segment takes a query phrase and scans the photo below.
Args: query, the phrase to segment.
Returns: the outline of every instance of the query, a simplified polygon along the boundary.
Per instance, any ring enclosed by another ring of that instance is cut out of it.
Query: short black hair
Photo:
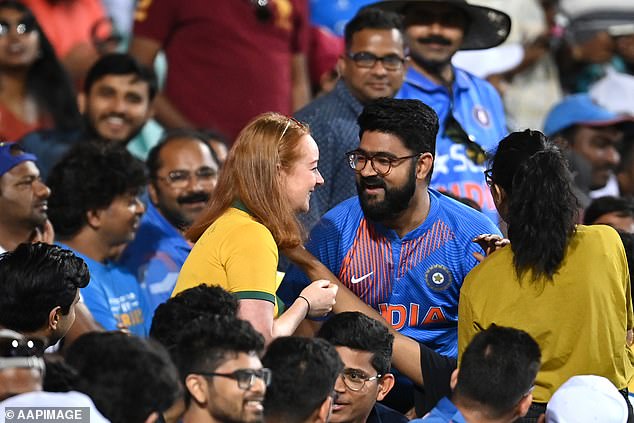
[[[359,137],[361,139],[365,131],[375,131],[393,135],[399,138],[407,148],[416,153],[430,152],[433,156],[435,152],[436,137],[439,129],[438,117],[434,110],[419,100],[412,100],[381,98],[367,104],[358,118],[358,123],[360,128]]]
[[[156,342],[128,335],[121,332],[92,332],[79,337],[68,349],[65,361],[78,372],[77,390],[91,397],[97,408],[111,423],[143,423],[152,412],[164,413],[182,394],[177,371],[166,350]]]
[[[152,69],[141,64],[131,55],[124,53],[111,53],[102,56],[89,70],[84,81],[84,93],[88,94],[95,83],[105,76],[112,75],[123,75],[134,74],[138,80],[148,83],[148,91],[149,99],[153,100],[157,93],[158,85],[156,75]]]
[[[158,306],[154,313],[150,330],[150,336],[168,348],[175,344],[177,339],[184,328],[200,316],[207,316],[220,315],[228,317],[233,317],[237,316],[238,302],[235,296],[219,286],[210,286],[202,284],[183,291]]]
[[[247,321],[238,319],[234,316],[203,315],[183,326],[179,326],[180,332],[175,344],[168,349],[178,369],[183,386],[188,375],[200,372],[213,372],[226,361],[234,357],[239,353],[260,353],[264,347],[264,337]],[[191,397],[189,393],[186,389],[185,396],[188,405]]]
[[[178,139],[188,139],[195,140],[206,146],[217,166],[221,166],[215,153],[209,144],[207,139],[203,133],[196,130],[185,128],[179,128],[167,131],[155,146],[150,150],[146,159],[146,165],[150,179],[155,180],[159,169],[163,164],[160,157],[160,153],[165,146]]]
[[[634,202],[631,198],[610,196],[605,196],[594,199],[591,203],[585,210],[583,224],[586,225],[591,225],[600,217],[609,213],[615,213],[622,217],[634,217]]]
[[[48,178],[47,183],[52,192],[48,202],[49,206],[48,215],[55,229],[57,236],[62,240],[71,238],[87,224],[86,215],[88,211],[104,209],[110,206],[116,197],[130,193],[139,194],[147,182],[145,167],[143,163],[131,155],[124,147],[114,143],[92,141],[81,142],[71,149],[53,168]]]
[[[393,12],[386,11],[373,7],[367,7],[361,9],[346,25],[344,31],[344,37],[346,50],[350,48],[354,34],[365,29],[380,30],[389,30],[396,29],[402,34],[404,30],[401,16]]]
[[[14,250],[0,255],[0,326],[20,332],[33,332],[41,329],[47,325],[50,311],[60,305],[62,314],[67,315],[73,302],[75,301],[78,289],[88,285],[90,277],[86,263],[72,252],[55,245],[43,243],[22,243]]]
[[[353,349],[372,353],[372,358],[371,363],[373,367],[379,374],[384,375],[390,371],[393,343],[394,337],[384,325],[377,321],[359,312],[344,312],[331,317],[329,320],[324,323],[318,332],[317,336],[326,340],[335,346],[341,346]]]
[[[490,418],[498,418],[510,412],[530,390],[540,367],[541,353],[538,345],[529,334],[523,331],[516,329],[492,325],[487,329],[477,334],[470,343],[462,355],[457,384],[454,390],[454,395],[469,401],[474,401],[485,407]]]
[[[287,337],[276,338],[270,345],[262,360],[263,366],[272,370],[272,381],[266,392],[264,404],[264,414],[288,423],[303,422],[316,410],[333,391],[336,380],[343,369],[343,364],[334,346],[323,339],[315,338]]]

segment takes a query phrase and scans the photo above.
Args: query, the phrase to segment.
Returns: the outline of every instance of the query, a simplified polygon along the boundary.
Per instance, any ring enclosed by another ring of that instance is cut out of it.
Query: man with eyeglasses
[[[167,133],[159,143],[150,152],[146,161],[150,181],[148,185],[149,202],[135,238],[126,248],[119,262],[138,278],[145,290],[153,310],[168,299],[174,288],[178,274],[191,249],[190,243],[184,238],[183,233],[204,210],[207,203],[210,199],[217,182],[219,165],[212,150],[203,135],[191,130],[175,130]]]
[[[278,337],[270,344],[262,360],[263,364],[272,371],[273,376],[265,398],[264,409],[266,423],[328,423],[332,415],[332,409],[337,399],[335,388],[336,381],[343,369],[343,364],[334,346],[323,339],[296,337]]]
[[[478,262],[474,255],[486,253],[473,239],[482,234],[501,234],[494,223],[483,214],[428,187],[431,178],[438,124],[437,115],[430,107],[417,100],[402,100],[383,98],[366,105],[358,120],[361,140],[356,149],[347,153],[348,164],[356,174],[357,197],[344,201],[327,213],[312,230],[305,247],[348,288],[367,304],[379,311],[394,328],[446,356],[457,357],[457,325],[459,293],[465,276]],[[285,303],[290,303],[316,274],[306,275],[296,267],[290,267],[277,293]]]
[[[383,400],[394,385],[394,376],[389,372],[392,354],[393,337],[385,326],[369,317],[357,312],[344,312],[329,319],[320,329],[317,335],[334,345],[345,366],[335,385],[336,398],[330,422],[335,423],[401,423],[409,421],[405,416],[377,402]]]
[[[369,9],[358,13],[345,27],[345,52],[338,60],[337,65],[341,78],[332,92],[318,98],[296,114],[298,119],[309,124],[313,136],[320,150],[320,171],[325,181],[324,185],[315,191],[311,197],[310,208],[307,214],[299,216],[306,229],[311,229],[323,214],[340,202],[356,194],[353,173],[345,167],[344,154],[357,146],[359,141],[357,118],[360,114],[364,104],[381,97],[393,97],[402,85],[405,71],[406,57],[401,21],[397,15],[374,9]]]
[[[510,423],[520,421],[537,421],[538,415],[531,415],[532,420],[517,420],[527,415],[532,403],[535,378],[540,367],[541,353],[538,345],[527,332],[516,329],[492,325],[475,336],[462,355],[460,367],[453,372],[451,380],[452,393],[451,398],[444,397],[433,410],[422,419],[412,420],[418,423],[448,423],[487,422]]]
[[[503,42],[509,34],[511,22],[509,16],[498,10],[470,4],[465,0],[384,0],[370,6],[403,14],[406,37],[410,50],[411,64],[405,76],[405,81],[396,98],[417,99],[433,108],[439,116],[440,130],[437,137],[435,170],[431,185],[436,189],[450,192],[459,197],[466,197],[476,201],[482,210],[494,221],[498,220],[497,213],[482,174],[487,151],[494,149],[507,132],[505,114],[500,96],[491,84],[452,65],[451,59],[458,50],[473,50],[493,47]]]
[[[263,403],[266,390],[271,381],[271,370],[263,368],[259,356],[264,347],[264,339],[249,323],[231,316],[205,315],[195,320],[182,328],[182,332],[176,343],[169,351],[178,369],[185,392],[186,411],[183,417],[183,423],[254,423],[261,422],[263,418]]]

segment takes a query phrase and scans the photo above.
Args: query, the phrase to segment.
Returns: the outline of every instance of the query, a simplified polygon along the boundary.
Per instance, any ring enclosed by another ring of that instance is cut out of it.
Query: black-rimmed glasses
[[[360,173],[366,166],[369,161],[371,166],[378,175],[382,177],[387,176],[393,168],[397,166],[405,160],[420,157],[422,153],[399,157],[392,156],[385,153],[377,153],[370,155],[368,155],[359,150],[346,153],[349,165],[355,172]]]
[[[202,167],[193,172],[186,170],[175,170],[168,173],[167,176],[157,176],[157,179],[165,181],[174,188],[183,188],[187,186],[192,178],[195,178],[201,185],[213,185],[218,176],[218,172],[216,169],[209,167]]]
[[[260,379],[264,382],[266,386],[269,386],[272,378],[272,370],[265,368],[256,370],[252,369],[240,369],[230,373],[200,372],[193,372],[191,373],[212,377],[223,377],[236,380],[240,389],[247,390],[251,388],[255,383],[256,379]]]
[[[383,376],[380,374],[370,377],[365,374],[364,373],[354,369],[344,369],[340,375],[343,381],[347,388],[353,391],[360,391],[364,387],[366,382],[380,379]]]
[[[395,71],[401,69],[406,60],[396,54],[390,54],[380,57],[368,52],[358,52],[356,53],[348,53],[347,57],[351,59],[359,68],[373,68],[378,61],[381,62],[384,68],[389,71]]]

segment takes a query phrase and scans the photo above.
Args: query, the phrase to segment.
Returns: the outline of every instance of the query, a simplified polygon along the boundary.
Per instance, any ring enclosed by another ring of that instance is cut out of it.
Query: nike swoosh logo
[[[350,282],[353,284],[356,284],[361,282],[372,275],[374,273],[372,272],[369,273],[359,278],[352,277]]]

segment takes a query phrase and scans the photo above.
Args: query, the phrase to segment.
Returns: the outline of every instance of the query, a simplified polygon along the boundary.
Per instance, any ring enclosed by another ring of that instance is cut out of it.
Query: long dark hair
[[[575,231],[578,209],[577,201],[572,191],[570,172],[564,159],[557,147],[539,131],[528,130],[512,133],[501,141],[492,161],[492,181],[503,189],[507,195],[508,207],[506,219],[509,226],[508,235],[514,255],[514,266],[519,277],[528,271],[532,271],[534,280],[543,276],[551,279],[563,261],[566,249],[571,238]]]
[[[67,73],[58,59],[52,46],[31,10],[17,0],[2,0],[0,4],[0,9],[12,9],[24,14],[26,18],[32,19],[39,36],[39,55],[30,67],[27,76],[27,92],[34,97],[39,107],[52,117],[57,129],[67,130],[79,128],[81,124],[81,118],[78,108],[74,89]]]

